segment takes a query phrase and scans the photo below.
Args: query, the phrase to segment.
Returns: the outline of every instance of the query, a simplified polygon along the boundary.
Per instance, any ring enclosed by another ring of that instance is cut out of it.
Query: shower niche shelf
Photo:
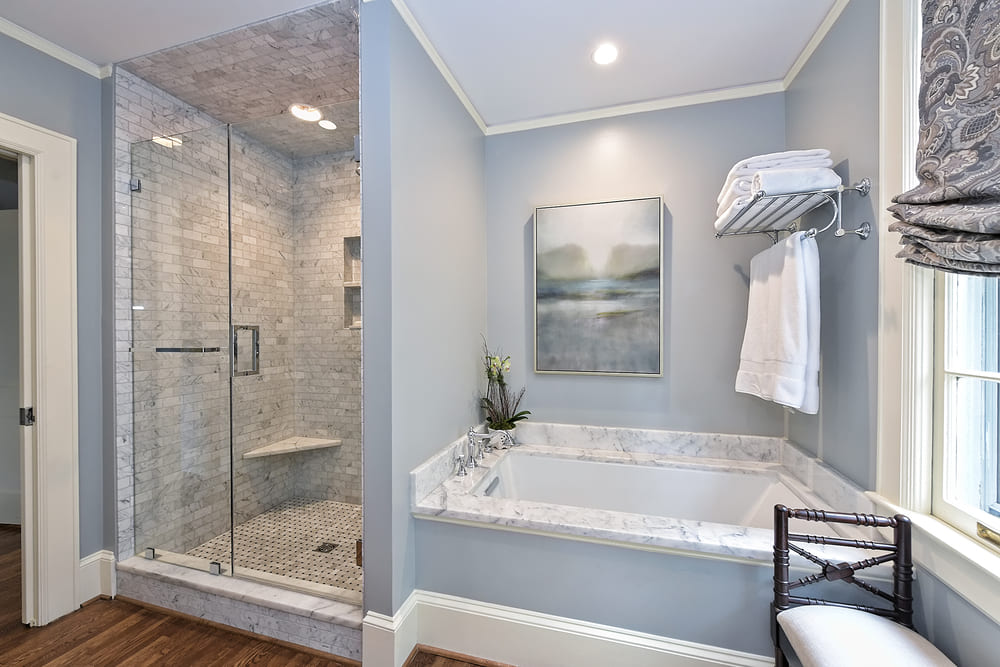
[[[362,274],[361,253],[361,236],[349,236],[344,238],[343,243],[344,270],[343,275],[344,299],[344,329],[360,329],[362,325],[361,312],[361,278]]]
[[[338,447],[343,443],[340,439],[326,439],[294,436],[262,447],[251,450],[243,454],[242,459],[249,459],[327,448]]]

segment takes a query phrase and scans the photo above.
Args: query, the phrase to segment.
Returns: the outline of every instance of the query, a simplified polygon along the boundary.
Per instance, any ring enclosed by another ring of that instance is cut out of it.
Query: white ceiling
[[[708,91],[728,91],[750,86],[746,94],[778,89],[814,37],[845,4],[845,0],[505,0],[392,0],[485,131],[511,129],[518,125],[549,124],[591,113],[610,115],[614,109],[669,106],[671,100]],[[0,0],[0,16],[98,65],[118,62],[316,4],[315,0],[30,0]],[[591,63],[590,52],[604,40],[615,41],[621,53],[617,62],[605,68]]]
[[[414,19],[487,127],[610,107],[666,99],[702,92],[782,80],[835,4],[835,0],[613,0],[508,0],[489,2],[462,0],[396,0],[396,4],[408,7]],[[604,40],[616,43],[620,56],[612,65],[601,67],[589,60],[593,49]]]
[[[319,3],[315,0],[0,0],[0,16],[99,66],[115,63],[222,32]]]

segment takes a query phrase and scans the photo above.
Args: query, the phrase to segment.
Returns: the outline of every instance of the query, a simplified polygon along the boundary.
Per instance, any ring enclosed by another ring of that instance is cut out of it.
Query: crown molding
[[[785,90],[781,80],[688,94],[569,113],[487,126],[484,133],[488,136],[548,127],[559,125],[687,106],[745,98],[781,92]]]
[[[465,108],[478,127],[484,134],[488,134],[488,128],[477,110],[426,34],[406,4],[404,0],[392,0],[392,3],[406,24],[438,70]]]
[[[96,78],[103,78],[110,75],[110,66],[102,67],[46,39],[4,18],[0,18],[0,34],[4,34],[62,62],[78,69]]]
[[[787,90],[818,47],[848,4],[850,0],[837,0],[810,39],[783,79],[783,87]]]

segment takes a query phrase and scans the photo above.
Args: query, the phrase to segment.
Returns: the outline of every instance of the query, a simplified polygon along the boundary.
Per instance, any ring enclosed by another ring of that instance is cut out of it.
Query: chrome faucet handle
[[[457,465],[457,476],[463,476],[467,475],[466,464],[467,466],[466,460],[467,456],[463,453],[461,444],[460,443],[456,449],[455,459],[454,459]]]

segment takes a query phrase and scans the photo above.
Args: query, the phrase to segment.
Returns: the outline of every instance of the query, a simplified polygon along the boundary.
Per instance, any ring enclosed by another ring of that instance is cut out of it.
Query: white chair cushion
[[[800,606],[781,612],[776,618],[803,667],[849,667],[865,665],[916,667],[955,667],[953,663],[927,640],[915,632],[889,619],[859,610],[827,606]]]

